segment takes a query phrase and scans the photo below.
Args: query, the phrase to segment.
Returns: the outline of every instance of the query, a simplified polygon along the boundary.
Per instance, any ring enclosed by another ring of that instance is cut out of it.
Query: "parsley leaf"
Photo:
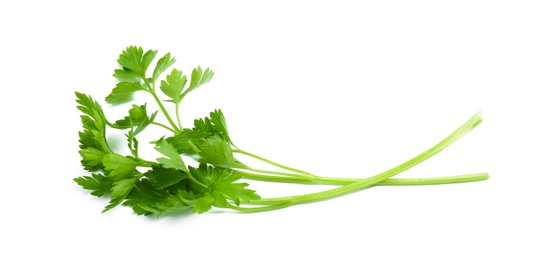
[[[222,110],[217,109],[210,113],[210,117],[201,118],[194,121],[194,127],[193,129],[198,131],[205,132],[209,135],[216,135],[228,142],[232,142],[231,141],[224,116]]]
[[[141,174],[137,173],[138,174],[133,174],[133,176],[116,181],[113,183],[113,187],[111,189],[111,198],[115,198],[122,197],[126,196],[141,176]]]
[[[137,162],[130,158],[115,153],[113,154],[109,154],[104,157],[103,162],[105,169],[106,173],[108,173],[108,177],[114,180],[121,180],[131,175],[135,170],[137,166]]]
[[[213,126],[214,132],[216,133],[225,140],[229,142],[231,142],[224,115],[220,109],[218,109],[210,113],[210,120]]]
[[[78,184],[83,188],[92,191],[91,194],[95,196],[100,197],[106,194],[110,193],[111,189],[113,185],[113,180],[102,174],[93,174],[90,176],[85,176],[74,178],[74,181]]]
[[[165,71],[172,65],[176,62],[175,57],[171,57],[170,53],[168,53],[163,56],[163,57],[159,59],[154,70],[152,79],[153,79],[154,84],[156,81],[163,72]]]
[[[128,143],[128,147],[134,157],[138,158],[139,157],[138,152],[138,143],[139,143],[136,137],[135,136],[135,131],[133,131],[133,127],[132,129],[130,129],[126,135]]]
[[[206,194],[208,195],[205,195],[196,199],[195,199],[192,212],[193,211],[195,213],[201,214],[208,211],[212,208],[213,200],[213,198],[211,194]]]
[[[157,141],[156,150],[161,153],[168,157],[161,157],[156,160],[166,168],[170,168],[180,170],[186,172],[188,171],[185,164],[180,155],[170,143],[165,139],[161,139]]]
[[[208,194],[202,197],[211,196],[196,201],[196,204],[199,203],[199,207],[193,210],[199,213],[201,213],[209,209],[208,204],[210,201],[212,206],[218,207],[227,208],[230,200],[239,206],[240,201],[250,201],[260,199],[260,196],[256,194],[254,190],[246,189],[248,185],[247,183],[234,183],[242,177],[229,169],[216,167],[212,167],[205,164],[200,164],[198,168],[190,167],[189,169],[192,176],[202,183],[203,183],[208,187],[199,193]]]
[[[167,141],[181,154],[196,154],[200,151],[198,147],[201,147],[204,142],[204,139],[210,136],[210,134],[206,132],[195,129],[183,129],[183,131],[171,137],[167,138]]]
[[[170,73],[172,74],[167,75],[166,80],[161,80],[161,89],[164,94],[171,98],[173,103],[180,103],[183,89],[187,82],[186,76],[182,74],[182,72],[175,69]]]
[[[89,96],[78,92],[76,92],[77,99],[77,103],[81,104],[77,108],[86,115],[81,115],[81,120],[83,124],[84,132],[79,133],[80,148],[85,149],[83,148],[92,147],[104,152],[108,151],[108,146],[106,142],[105,136],[105,132],[107,121],[100,105],[96,102]]]
[[[200,157],[199,162],[203,163],[207,163],[226,168],[233,168],[241,166],[241,165],[234,157],[230,144],[218,136],[212,136],[206,139],[205,139],[200,148]]]
[[[176,169],[167,168],[156,166],[152,166],[152,170],[148,171],[145,175],[152,184],[152,185],[158,189],[163,189],[169,187],[178,183],[187,178],[187,175],[183,172]]]
[[[105,98],[105,101],[110,104],[115,104],[113,105],[125,103],[131,101],[133,97],[133,93],[137,91],[146,90],[139,82],[119,82],[109,95]]]
[[[79,146],[80,150],[79,153],[82,157],[81,162],[85,170],[92,171],[96,171],[103,168],[102,159],[107,154],[112,153],[108,145],[106,138],[106,129],[107,121],[100,105],[89,96],[78,92],[76,92],[77,99],[76,102],[80,105],[76,107],[85,115],[81,115],[81,120],[83,127],[83,131],[79,133]]]
[[[186,95],[188,93],[192,91],[202,85],[209,82],[213,77],[214,76],[214,72],[208,68],[203,72],[202,68],[199,66],[200,67],[196,68],[192,71],[190,85],[188,89],[182,95],[182,97]]]
[[[193,207],[195,199],[193,194],[184,190],[180,190],[175,193],[172,193],[167,190],[157,188],[147,179],[143,179],[135,184],[129,195],[126,199],[123,205],[130,206],[136,214],[143,215],[153,215],[151,214],[159,215],[178,211],[187,210]]]
[[[100,150],[93,147],[87,147],[89,148],[81,149],[79,152],[82,158],[82,166],[83,164],[85,170],[93,172],[93,171],[97,171],[103,169],[103,162],[102,164],[103,159],[106,154],[106,153]]]
[[[139,105],[132,105],[132,107],[129,111],[129,115],[120,120],[118,120],[113,124],[109,124],[111,127],[119,129],[126,129],[135,127],[134,135],[136,135],[144,130],[147,126],[153,122],[157,114],[157,111],[148,116],[146,109],[146,104],[138,106]]]
[[[150,64],[157,54],[157,51],[150,50],[144,53],[142,47],[131,46],[125,49],[118,58],[118,62],[123,68],[115,71],[115,75],[119,78],[132,79],[138,79],[136,78],[144,79],[146,76],[146,72]]]

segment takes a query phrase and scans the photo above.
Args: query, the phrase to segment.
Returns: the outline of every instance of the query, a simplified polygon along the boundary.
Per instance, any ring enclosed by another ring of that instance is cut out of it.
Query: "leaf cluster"
[[[173,131],[173,135],[161,138],[153,142],[155,150],[164,155],[154,160],[146,160],[139,157],[137,135],[144,131],[149,125],[164,125],[154,121],[159,111],[148,114],[146,104],[138,105],[133,104],[126,117],[112,122],[107,120],[99,103],[87,95],[76,92],[78,108],[83,114],[81,118],[83,129],[79,134],[81,164],[91,175],[74,178],[76,183],[96,196],[107,196],[111,199],[104,211],[108,211],[118,205],[130,206],[138,215],[160,214],[189,209],[197,213],[207,212],[212,207],[226,208],[232,205],[239,205],[240,200],[247,201],[261,198],[253,191],[246,188],[249,184],[237,182],[241,177],[228,168],[235,163],[231,152],[230,141],[222,112],[217,110],[210,114],[210,118],[198,119],[192,129],[182,129],[179,123],[165,128]],[[118,59],[120,68],[115,70],[113,75],[120,81],[105,99],[107,103],[114,105],[126,103],[132,101],[134,92],[141,91],[147,92],[155,97],[160,107],[164,107],[156,91],[156,82],[160,83],[161,94],[169,98],[162,101],[173,102],[177,107],[186,95],[212,79],[214,72],[209,69],[204,70],[199,66],[192,71],[189,84],[186,75],[181,71],[174,69],[159,82],[159,77],[177,60],[168,53],[158,60],[152,72],[148,73],[157,51],[151,50],[144,52],[141,47],[130,46],[121,53]],[[131,155],[123,155],[111,150],[107,142],[106,128],[125,130]],[[195,167],[186,165],[181,155],[199,155],[200,166]],[[165,116],[170,116],[166,110],[162,110]]]

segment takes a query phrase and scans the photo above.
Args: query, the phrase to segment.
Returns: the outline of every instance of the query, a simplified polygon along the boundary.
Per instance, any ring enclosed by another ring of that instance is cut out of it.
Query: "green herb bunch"
[[[223,112],[218,109],[210,112],[208,117],[194,120],[192,128],[182,127],[178,107],[187,95],[202,85],[210,82],[215,73],[209,69],[195,68],[189,76],[174,68],[160,81],[161,76],[176,62],[169,52],[155,62],[155,67],[149,68],[158,53],[154,50],[144,51],[141,47],[129,46],[118,57],[120,67],[114,71],[114,75],[119,81],[104,101],[113,105],[132,102],[134,92],[147,92],[159,106],[159,111],[148,113],[146,105],[133,104],[127,116],[114,122],[107,119],[101,105],[90,96],[76,91],[77,107],[80,111],[83,130],[79,132],[80,153],[82,166],[92,174],[75,178],[75,182],[98,197],[107,196],[110,200],[103,213],[119,205],[130,206],[137,215],[157,215],[186,210],[196,213],[208,212],[212,207],[229,209],[245,212],[258,212],[278,209],[295,205],[320,201],[355,192],[376,185],[422,185],[455,183],[485,180],[490,176],[486,173],[428,178],[397,179],[392,177],[422,162],[438,153],[481,123],[482,119],[480,112],[475,114],[454,132],[431,148],[398,166],[365,179],[323,177],[277,163],[239,148],[231,139]],[[306,184],[321,184],[338,186],[321,192],[277,198],[262,198],[243,181],[248,179],[261,181]],[[150,126],[162,127],[170,135],[160,137],[149,144],[163,156],[154,160],[139,157],[138,135]],[[121,154],[111,148],[106,131],[110,128],[125,131],[129,154]],[[252,168],[235,158],[239,154],[258,160],[281,171]],[[200,163],[194,166],[186,165],[184,160],[188,156]],[[162,113],[167,122],[156,122],[157,113]],[[168,111],[164,102],[174,103],[174,110]]]

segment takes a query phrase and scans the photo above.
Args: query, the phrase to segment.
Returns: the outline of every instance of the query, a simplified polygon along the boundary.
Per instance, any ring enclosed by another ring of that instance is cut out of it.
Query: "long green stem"
[[[182,126],[180,119],[179,112],[179,103],[175,103],[175,112],[178,125],[178,126],[181,131],[183,129]]]
[[[296,178],[309,179],[316,176],[311,175],[309,176],[305,175],[301,175],[294,173],[290,173],[274,171],[259,169],[254,168],[247,166],[243,166],[242,169],[249,170],[255,172],[272,175],[275,176],[282,176]]]
[[[181,129],[178,128],[174,122],[165,108],[163,104],[159,98],[154,91],[150,91],[150,93],[154,98],[161,110],[164,115],[171,126],[175,131],[176,132],[181,132]]]
[[[314,176],[314,175],[305,171],[290,167],[277,163],[257,155],[250,153],[239,148],[235,146],[238,149],[233,149],[232,151],[236,153],[243,154],[248,156],[262,161],[272,165],[280,168],[286,170],[302,174],[309,176]]]
[[[248,204],[265,205],[273,205],[277,204],[290,203],[290,205],[295,205],[315,202],[330,199],[358,191],[382,182],[430,158],[443,150],[473,129],[482,122],[482,117],[479,111],[460,127],[440,142],[434,146],[417,156],[397,166],[386,171],[368,178],[345,185],[340,187],[325,191],[302,195],[277,198],[262,199],[244,203]]]
[[[234,172],[244,177],[242,178],[260,181],[277,182],[300,184],[331,185],[347,185],[356,182],[366,180],[362,178],[337,178],[316,176],[312,178],[276,176],[272,176],[246,172],[238,170],[234,170]],[[475,173],[477,174],[472,174],[449,176],[418,178],[394,178],[388,179],[377,184],[379,186],[398,186],[421,185],[449,184],[454,183],[459,183],[479,181],[485,180],[489,178],[489,173]]]
[[[171,126],[175,131],[176,132],[180,132],[182,131],[174,122],[165,108],[163,104],[155,92],[155,88],[154,85],[151,85],[146,78],[143,78],[144,83],[147,85],[147,92],[149,92],[151,94],[158,105]]]
[[[242,207],[228,204],[228,208],[238,211],[246,213],[253,213],[266,211],[275,210],[283,208],[285,208],[291,205],[291,202],[286,201],[279,204],[269,205],[270,206],[254,207]]]
[[[177,132],[173,129],[163,124],[156,122],[154,122],[150,123],[164,128],[174,133],[175,133]]]

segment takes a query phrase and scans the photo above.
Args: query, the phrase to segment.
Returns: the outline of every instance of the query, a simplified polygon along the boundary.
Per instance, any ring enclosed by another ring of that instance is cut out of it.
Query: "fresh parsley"
[[[218,109],[210,112],[208,116],[195,120],[191,128],[183,127],[180,120],[179,107],[186,95],[212,80],[214,73],[211,69],[198,67],[188,74],[173,68],[168,75],[162,76],[177,60],[168,52],[151,67],[158,53],[154,50],[144,51],[141,47],[129,46],[118,57],[119,68],[113,74],[119,81],[104,101],[113,105],[132,103],[127,116],[115,121],[109,121],[99,103],[90,96],[79,92],[75,93],[81,115],[82,129],[79,133],[81,164],[90,175],[74,178],[75,182],[95,196],[111,199],[104,212],[120,205],[131,207],[137,215],[160,215],[177,211],[190,210],[195,213],[204,213],[213,208],[223,208],[246,212],[258,212],[283,208],[289,206],[320,201],[355,192],[374,185],[423,185],[457,183],[485,180],[489,177],[487,173],[428,178],[398,179],[392,177],[422,162],[438,153],[476,127],[482,120],[481,114],[477,113],[451,134],[433,147],[400,165],[365,179],[355,179],[318,176],[305,171],[283,165],[241,149],[231,140],[223,112]],[[305,184],[337,185],[337,187],[322,192],[277,198],[262,198],[244,181],[251,180]],[[161,127],[166,133],[149,144],[163,156],[153,160],[142,159],[139,155],[139,142],[136,136],[149,127]],[[111,128],[124,131],[130,154],[121,154],[111,148],[106,130]],[[148,113],[146,104],[138,105],[133,103],[134,92],[146,92],[157,104],[159,111]],[[235,158],[239,154],[250,157],[282,170],[278,171],[253,168]],[[198,161],[198,165],[187,165],[184,160],[188,156]],[[156,117],[160,112],[168,122],[155,122]],[[174,109],[168,110],[164,102],[174,103]]]

